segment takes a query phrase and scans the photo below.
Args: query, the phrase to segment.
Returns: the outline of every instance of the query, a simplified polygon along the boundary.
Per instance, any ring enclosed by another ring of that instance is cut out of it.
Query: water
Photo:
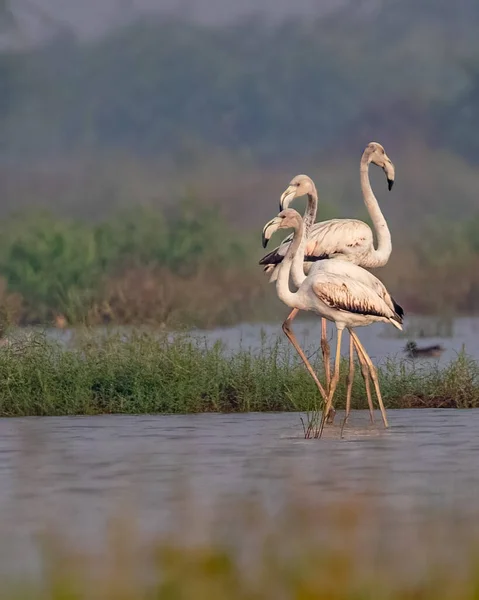
[[[258,500],[273,516],[291,489],[308,490],[320,503],[335,503],[356,493],[375,504],[377,522],[364,532],[369,539],[379,530],[389,544],[409,552],[404,531],[413,531],[433,517],[444,524],[454,515],[454,525],[479,534],[479,471],[475,468],[479,451],[479,410],[426,410],[388,411],[391,429],[384,431],[378,414],[376,426],[368,425],[367,411],[353,412],[343,440],[339,439],[340,413],[335,427],[326,430],[322,440],[304,440],[298,414],[195,415],[181,416],[119,416],[0,419],[0,572],[38,571],[40,563],[34,542],[46,527],[52,526],[77,547],[95,548],[104,543],[110,519],[119,514],[134,515],[141,536],[146,540],[160,532],[168,531],[177,520],[188,521],[190,530],[214,520],[219,504],[230,504],[239,497]],[[242,347],[255,351],[282,333],[279,325],[249,325],[194,333],[213,342],[221,340],[231,353]],[[479,319],[460,319],[455,321],[451,338],[427,338],[418,340],[419,346],[440,343],[446,348],[439,362],[446,363],[464,348],[471,355],[479,359]],[[388,358],[402,357],[406,339],[397,337],[393,328],[381,324],[357,330],[372,359],[379,363]],[[310,348],[318,348],[320,336],[320,320],[297,320],[294,326],[301,343]],[[47,334],[67,343],[74,340],[74,332],[53,330]],[[460,556],[461,543],[452,543],[449,536],[444,547]],[[185,496],[191,506],[184,507]]]
[[[445,349],[440,359],[416,359],[416,363],[436,364],[445,365],[456,358],[463,349],[471,356],[479,360],[479,318],[456,318],[451,325],[452,334],[446,338],[435,335],[423,336],[407,335],[407,329],[412,325],[414,332],[426,332],[440,329],[435,319],[427,318],[405,320],[405,334],[402,334],[391,325],[379,323],[366,327],[357,328],[357,334],[375,363],[380,364],[388,359],[405,359],[404,347],[409,339],[416,340],[419,347],[439,344]],[[227,328],[217,328],[213,330],[192,330],[191,334],[212,343],[222,341],[228,351],[234,352],[241,348],[256,351],[265,343],[270,344],[279,338],[282,344],[289,345],[281,329],[281,324],[263,324],[244,324]],[[293,328],[301,345],[311,353],[319,348],[321,332],[320,318],[307,319],[299,317],[293,322]],[[74,330],[51,329],[46,331],[48,336],[66,344],[74,342],[76,333]],[[126,327],[120,328],[112,327],[108,329],[97,328],[98,334],[119,331],[127,336],[131,329]],[[333,324],[328,323],[328,336],[334,353],[335,328]],[[345,357],[348,353],[348,336],[344,334],[341,351]],[[19,334],[14,332],[12,338]]]
[[[479,318],[461,318],[453,320],[452,337],[429,336],[420,338],[410,337],[402,337],[394,326],[380,323],[355,329],[358,335],[374,362],[379,364],[387,359],[405,359],[404,348],[408,339],[415,339],[420,347],[436,344],[440,344],[445,350],[438,362],[444,366],[456,357],[458,353],[464,348],[468,354],[479,360]],[[222,340],[233,352],[240,347],[256,350],[261,346],[263,335],[267,340],[279,336],[283,336],[280,324],[244,324],[236,327],[219,329],[209,332],[197,332],[197,335],[204,336],[211,341]],[[321,332],[320,319],[302,319],[298,317],[293,323],[293,328],[301,344],[310,349],[319,347]],[[422,319],[415,328],[419,331],[424,328],[427,333],[428,325],[435,324],[429,319]],[[330,343],[334,344],[335,334],[334,324],[328,324],[328,335]],[[347,356],[349,343],[348,336],[344,334],[342,344],[342,354]],[[427,359],[427,362],[437,362],[437,359]],[[409,325],[406,319],[405,328]],[[424,323],[423,328],[419,323]],[[434,325],[430,329],[435,330]]]
[[[0,540],[8,540],[8,546],[0,542],[0,566],[9,572],[35,567],[33,541],[47,523],[56,523],[63,534],[77,545],[93,546],[100,544],[112,515],[124,509],[133,513],[144,536],[167,530],[175,518],[186,481],[195,523],[212,517],[218,503],[244,495],[249,498],[258,498],[271,511],[275,511],[291,486],[298,485],[325,502],[335,502],[351,493],[360,493],[373,500],[379,510],[394,511],[394,527],[411,525],[432,514],[454,513],[474,525],[479,497],[479,472],[476,467],[479,450],[479,410],[389,410],[391,430],[383,430],[379,416],[375,426],[368,425],[366,412],[353,412],[344,439],[339,439],[339,426],[327,429],[322,440],[303,440],[298,414],[265,414],[170,416],[115,416],[0,419],[0,534]]]

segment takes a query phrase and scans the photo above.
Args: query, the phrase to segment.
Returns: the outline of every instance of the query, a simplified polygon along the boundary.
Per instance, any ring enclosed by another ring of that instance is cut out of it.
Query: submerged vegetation
[[[204,339],[185,334],[147,333],[136,331],[124,336],[82,332],[67,349],[39,334],[19,338],[0,348],[0,416],[43,415],[168,413],[274,411],[309,411],[318,409],[319,398],[314,383],[292,349],[280,342],[266,343],[256,352],[246,349],[230,355],[220,343],[208,345]],[[415,366],[409,361],[387,362],[378,367],[385,407],[479,407],[479,364],[461,353],[454,362],[443,368],[436,366]],[[365,408],[365,394],[358,368],[353,389],[353,408]],[[341,378],[334,405],[342,409],[345,399],[345,376]],[[317,354],[311,361],[315,370],[322,370]]]

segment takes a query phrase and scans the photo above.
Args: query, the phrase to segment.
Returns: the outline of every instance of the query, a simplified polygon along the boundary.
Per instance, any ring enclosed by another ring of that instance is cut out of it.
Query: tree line
[[[462,0],[453,7],[444,0],[422,2],[383,0],[376,11],[366,12],[367,3],[352,3],[322,19],[292,20],[274,25],[255,17],[221,28],[156,17],[136,21],[99,39],[84,44],[64,32],[40,46],[20,51],[4,49],[0,55],[0,124],[3,156],[39,156],[123,149],[140,154],[167,156],[186,163],[207,148],[224,148],[265,161],[277,161],[284,157],[310,154],[370,132],[383,139],[397,139],[414,131],[436,146],[445,146],[473,161],[479,160],[479,146],[474,132],[479,118],[479,59],[476,40],[479,15],[475,0]]]

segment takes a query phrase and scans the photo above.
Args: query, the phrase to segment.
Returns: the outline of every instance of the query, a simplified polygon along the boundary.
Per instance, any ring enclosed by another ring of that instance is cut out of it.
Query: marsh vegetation
[[[0,349],[0,416],[59,415],[116,413],[120,414],[271,411],[301,411],[316,410],[322,406],[315,385],[292,349],[274,340],[265,340],[259,352],[243,348],[234,353],[228,352],[220,342],[212,344],[199,336],[133,330],[129,335],[109,334],[102,335],[85,329],[77,332],[74,342],[67,348],[39,334],[17,337]],[[462,353],[445,368],[436,364],[416,364],[407,360],[390,360],[379,365],[379,376],[385,404],[387,408],[416,407],[474,407],[479,405],[479,366],[475,360]],[[357,368],[353,391],[353,408],[365,408],[363,382]],[[344,365],[335,403],[338,408],[344,408],[346,363]],[[313,366],[322,376],[320,356],[315,349],[309,349]]]

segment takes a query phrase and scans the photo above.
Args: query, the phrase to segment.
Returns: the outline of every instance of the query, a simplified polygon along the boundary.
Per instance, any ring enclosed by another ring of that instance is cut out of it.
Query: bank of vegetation
[[[204,339],[185,334],[170,335],[163,333],[131,332],[116,336],[82,333],[66,348],[38,334],[17,338],[0,348],[0,416],[109,414],[229,412],[268,411],[305,411],[318,409],[319,398],[312,380],[289,347],[279,342],[269,341],[257,352],[244,349],[232,354],[219,344],[208,345]],[[385,405],[389,408],[420,407],[475,407],[479,405],[479,367],[476,361],[462,354],[444,368],[421,364],[415,366],[409,361],[392,361],[380,365],[380,378]],[[364,386],[358,368],[353,390],[353,408],[366,408]],[[337,408],[344,408],[346,365],[343,365],[343,376],[336,395]],[[311,363],[321,374],[321,363],[315,354]]]

